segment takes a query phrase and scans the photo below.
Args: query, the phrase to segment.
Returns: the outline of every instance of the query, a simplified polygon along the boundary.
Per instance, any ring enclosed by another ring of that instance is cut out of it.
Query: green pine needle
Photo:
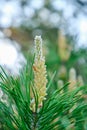
[[[86,130],[87,122],[87,105],[86,100],[81,96],[83,95],[79,95],[79,92],[84,90],[85,88],[85,86],[77,88],[78,89],[71,91],[73,92],[68,91],[68,90],[63,93],[60,93],[63,88],[64,91],[64,88],[68,87],[69,83],[67,83],[64,87],[59,90],[56,90],[49,95],[45,101],[43,101],[43,105],[38,112],[38,96],[36,91],[33,87],[31,88],[32,85],[30,84],[33,84],[33,78],[32,63],[30,64],[27,63],[27,64],[23,70],[17,78],[7,75],[3,68],[1,67],[0,67],[2,72],[0,75],[1,82],[0,83],[0,87],[4,93],[8,97],[7,99],[7,103],[0,101],[0,128],[3,130],[70,130],[71,128],[77,130]],[[31,100],[30,93],[30,88],[32,89],[35,100],[36,108],[35,112],[32,111],[30,107]],[[48,90],[47,92],[49,93],[50,86],[53,81],[54,74],[52,78],[52,79],[48,85]]]

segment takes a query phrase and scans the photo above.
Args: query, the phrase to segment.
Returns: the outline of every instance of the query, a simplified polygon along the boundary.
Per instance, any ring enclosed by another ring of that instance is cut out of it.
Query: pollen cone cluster
[[[42,101],[45,100],[46,92],[47,77],[46,70],[45,59],[42,52],[42,41],[41,36],[36,36],[35,39],[35,57],[33,66],[34,76],[34,86],[37,92],[38,98],[38,107],[40,108],[42,105]],[[32,105],[33,111],[35,108],[35,102],[33,99]]]
[[[61,61],[65,62],[66,61],[68,60],[71,54],[71,49],[73,48],[69,45],[68,45],[66,37],[64,36],[62,31],[60,30],[58,33],[58,51]]]

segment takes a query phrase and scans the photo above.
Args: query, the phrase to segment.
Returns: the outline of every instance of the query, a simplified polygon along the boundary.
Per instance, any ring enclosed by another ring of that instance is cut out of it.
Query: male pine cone
[[[43,56],[42,47],[42,40],[41,36],[36,36],[35,39],[35,57],[33,66],[34,76],[34,86],[36,90],[38,97],[38,108],[42,107],[42,103],[44,99],[45,101],[45,96],[47,95],[46,91],[47,79],[47,75],[45,61],[45,57]],[[33,100],[32,105],[32,110],[35,111],[35,100]]]

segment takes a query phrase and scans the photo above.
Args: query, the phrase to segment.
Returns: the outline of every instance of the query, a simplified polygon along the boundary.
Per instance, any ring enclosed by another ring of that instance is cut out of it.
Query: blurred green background
[[[34,39],[35,35],[41,35],[43,40],[43,50],[44,54],[46,57],[46,63],[48,72],[48,76],[49,80],[51,78],[53,73],[56,71],[54,82],[55,84],[64,83],[71,81],[70,74],[70,73],[74,73],[74,78],[71,78],[77,82],[77,84],[79,80],[82,84],[87,82],[86,78],[87,76],[87,50],[86,52],[87,46],[87,36],[86,38],[87,30],[87,2],[84,0],[85,1],[79,0],[53,0],[55,1],[49,0],[1,0],[0,3],[0,46],[4,46],[3,45],[4,42],[9,47],[9,43],[16,48],[15,52],[14,54],[11,48],[9,49],[5,49],[5,45],[0,51],[0,63],[10,72],[15,73],[14,69],[16,69],[17,73],[21,67],[21,62],[25,63],[26,61],[24,57],[28,56],[29,54],[29,59],[30,61],[34,51]],[[8,54],[8,57],[5,56]],[[20,45],[20,47],[17,46]],[[74,70],[74,72],[71,71]],[[9,62],[11,61],[12,63]]]

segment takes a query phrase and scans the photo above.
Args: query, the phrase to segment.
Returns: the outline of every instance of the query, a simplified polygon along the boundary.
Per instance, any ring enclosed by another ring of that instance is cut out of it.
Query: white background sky
[[[67,8],[67,4],[66,0],[56,0],[52,1],[52,6],[59,11],[63,11],[63,15],[66,21],[69,25],[70,26],[66,29],[70,32],[69,33],[75,36],[77,36],[77,42],[79,46],[87,45],[87,17],[81,13],[76,17],[78,18],[72,18],[72,16],[74,12],[76,7],[73,4],[69,3],[68,2],[68,6]],[[1,0],[0,7],[0,12],[2,12],[2,16],[0,16],[0,25],[4,27],[7,27],[11,25],[12,23],[15,26],[19,25],[22,21],[22,11],[19,4],[18,0],[15,0],[6,2],[3,0],[2,2]],[[25,11],[25,14],[30,18],[35,14],[34,9],[38,9],[42,7],[43,6],[43,2],[45,1],[41,0],[33,0],[30,2],[30,6],[27,6],[24,11]],[[57,18],[55,14],[54,14],[50,16],[50,20],[51,20],[54,25],[56,20],[58,22],[58,16]],[[48,18],[48,16],[49,11],[48,13],[45,9],[44,11],[45,11],[45,15],[44,17],[44,13],[40,13],[40,16],[41,14],[44,21],[46,18],[46,13]],[[53,20],[54,18],[55,20]]]

